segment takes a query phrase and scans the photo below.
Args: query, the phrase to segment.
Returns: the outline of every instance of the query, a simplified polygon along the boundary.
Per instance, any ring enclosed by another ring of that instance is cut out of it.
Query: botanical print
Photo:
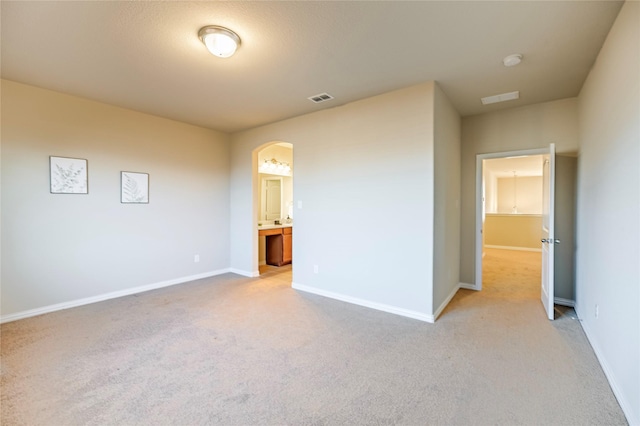
[[[149,185],[148,186],[149,179],[149,175],[145,173],[121,172],[121,203],[149,203],[148,195]]]
[[[87,168],[87,160],[80,159],[50,156],[50,192],[56,194],[88,194]]]

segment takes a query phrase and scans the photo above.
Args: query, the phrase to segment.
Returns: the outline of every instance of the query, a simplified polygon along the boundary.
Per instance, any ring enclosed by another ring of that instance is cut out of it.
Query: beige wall
[[[237,272],[252,276],[258,265],[255,201],[258,176],[252,173],[257,162],[256,151],[265,144],[275,141],[292,142],[295,168],[294,191],[293,280],[298,287],[345,300],[428,320],[433,313],[434,141],[434,82],[430,82],[234,134],[231,149],[231,267]],[[318,273],[314,273],[314,265],[318,265]]]
[[[476,200],[475,187],[476,155],[490,153],[545,148],[551,143],[555,143],[557,153],[576,153],[578,148],[577,98],[572,98],[462,118],[461,222],[461,261],[460,278],[463,283],[475,284],[475,204]]]
[[[531,249],[540,251],[541,247],[540,239],[542,226],[542,217],[539,215],[521,215],[487,214],[483,228],[486,246],[493,246],[508,247],[524,249]]]
[[[3,80],[2,85],[2,171],[2,318],[14,314],[151,285],[214,273],[229,267],[229,148],[227,135],[217,132],[84,99]],[[88,160],[89,195],[54,195],[49,192],[49,155],[83,158]],[[136,205],[120,203],[120,171],[144,172],[150,174],[150,203]],[[200,254],[200,263],[194,263],[194,254]]]
[[[578,159],[577,248],[577,311],[583,326],[630,424],[640,425],[640,175],[640,2],[628,0],[622,8],[579,95],[580,150]],[[599,316],[595,314],[596,304],[599,308]]]
[[[497,179],[497,209],[496,213],[511,214],[515,205],[518,209],[515,213],[522,214],[542,214],[542,176],[523,176],[521,177],[506,177]]]

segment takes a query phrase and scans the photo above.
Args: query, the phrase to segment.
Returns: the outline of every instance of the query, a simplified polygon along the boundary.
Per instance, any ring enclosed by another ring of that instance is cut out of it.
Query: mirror
[[[282,178],[276,177],[262,178],[262,198],[260,219],[269,221],[282,219]]]
[[[257,212],[258,225],[272,225],[277,219],[287,224],[292,223],[293,217],[293,152],[291,143],[278,142],[270,145],[259,151],[258,155],[259,197],[259,208]]]

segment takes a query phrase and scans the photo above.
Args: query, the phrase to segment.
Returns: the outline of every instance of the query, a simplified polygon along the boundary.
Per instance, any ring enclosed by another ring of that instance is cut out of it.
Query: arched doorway
[[[260,274],[270,271],[274,272],[279,268],[286,270],[291,270],[293,263],[293,221],[294,217],[293,200],[293,144],[280,141],[272,141],[254,149],[253,154],[257,165],[254,169],[254,206],[253,210],[258,232],[257,245],[253,251],[257,257],[258,270]]]

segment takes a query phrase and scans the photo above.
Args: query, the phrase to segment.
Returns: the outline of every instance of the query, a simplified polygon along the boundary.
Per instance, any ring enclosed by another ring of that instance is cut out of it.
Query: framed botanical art
[[[88,194],[88,161],[84,159],[50,156],[50,192],[53,194]]]
[[[129,172],[121,171],[121,203],[125,203],[144,204],[149,202],[149,174],[145,173]]]

